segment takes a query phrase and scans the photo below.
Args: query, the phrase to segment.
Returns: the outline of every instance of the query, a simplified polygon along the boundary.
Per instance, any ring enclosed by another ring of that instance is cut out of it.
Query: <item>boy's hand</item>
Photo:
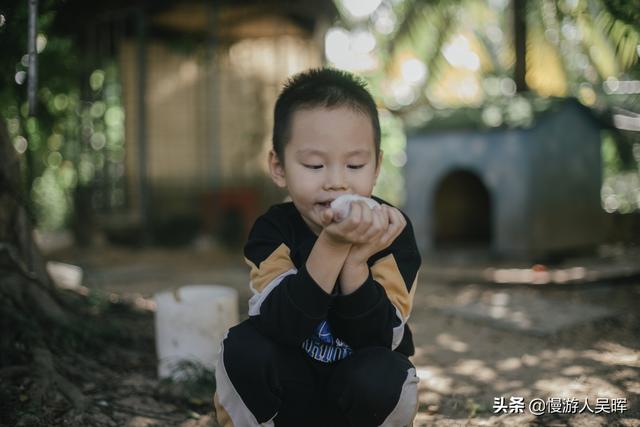
[[[339,244],[362,244],[381,234],[386,228],[388,221],[385,214],[382,213],[382,208],[371,208],[363,201],[356,201],[351,204],[351,209],[349,215],[343,220],[339,222],[333,222],[335,213],[332,209],[327,209],[322,213],[323,231],[332,242]]]
[[[347,295],[352,293],[364,284],[369,274],[369,268],[367,264],[368,259],[376,253],[388,247],[399,235],[406,225],[406,220],[400,211],[387,205],[382,205],[381,207],[372,209],[372,223],[368,230],[363,233],[361,237],[363,241],[354,243],[351,247],[340,273],[339,280],[343,295]]]
[[[374,213],[373,223],[367,232],[363,234],[361,242],[354,243],[345,262],[345,265],[365,264],[369,258],[378,252],[388,247],[401,233],[406,225],[406,220],[399,210],[387,205],[383,205],[379,208],[373,209]]]

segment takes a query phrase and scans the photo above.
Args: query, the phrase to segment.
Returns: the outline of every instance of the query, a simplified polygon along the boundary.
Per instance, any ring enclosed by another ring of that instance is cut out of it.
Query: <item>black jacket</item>
[[[335,353],[336,339],[339,346],[354,350],[371,346],[384,346],[409,356],[413,354],[414,347],[410,330],[406,323],[411,310],[418,272],[421,262],[411,224],[408,218],[406,227],[390,246],[371,257],[368,261],[370,273],[365,283],[351,295],[340,295],[338,285],[331,295],[325,293],[306,271],[305,264],[317,237],[308,227],[293,204],[289,202],[273,206],[263,215],[256,220],[244,249],[245,259],[251,269],[251,287],[254,293],[249,304],[249,317],[263,333],[281,344],[304,348],[313,358],[331,363],[330,356],[326,361],[311,352],[312,342],[332,347]],[[329,325],[331,340],[327,341],[321,336]],[[387,203],[378,198],[374,198],[380,203]],[[343,357],[332,355],[335,360]]]

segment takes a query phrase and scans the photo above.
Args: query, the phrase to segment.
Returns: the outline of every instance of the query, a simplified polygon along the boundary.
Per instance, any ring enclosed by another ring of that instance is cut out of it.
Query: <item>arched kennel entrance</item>
[[[434,197],[434,217],[433,232],[435,248],[440,249],[488,248],[491,246],[492,230],[491,224],[492,210],[491,197],[487,188],[479,177],[473,172],[466,170],[454,170],[445,175],[438,185]]]

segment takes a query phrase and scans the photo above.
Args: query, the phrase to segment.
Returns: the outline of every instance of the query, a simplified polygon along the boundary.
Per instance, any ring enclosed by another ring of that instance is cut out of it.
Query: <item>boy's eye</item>
[[[322,165],[308,164],[303,164],[304,167],[310,169],[318,169],[322,168]]]
[[[348,165],[348,168],[353,169],[360,169],[364,167],[366,165],[362,164],[358,164],[360,165]]]

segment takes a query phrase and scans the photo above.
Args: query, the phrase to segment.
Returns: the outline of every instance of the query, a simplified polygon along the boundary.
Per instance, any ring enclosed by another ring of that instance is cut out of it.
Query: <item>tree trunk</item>
[[[68,320],[67,316],[56,297],[53,285],[48,276],[44,259],[39,253],[32,239],[32,225],[25,208],[26,200],[21,193],[19,160],[10,140],[6,128],[4,119],[0,117],[0,278],[1,282],[0,292],[16,302],[20,301],[34,303],[29,307],[47,320],[61,322]],[[22,284],[19,290],[10,287],[11,282]]]
[[[527,39],[526,8],[527,4],[527,0],[513,0],[513,24],[514,40],[515,58],[514,79],[516,86],[516,91],[519,93],[525,92],[529,90],[526,80],[526,71],[527,65],[526,61]]]
[[[39,408],[43,399],[50,397],[52,392],[61,394],[75,406],[80,408],[85,405],[85,399],[78,389],[57,371],[58,357],[50,347],[52,331],[59,330],[72,322],[74,314],[66,308],[47,274],[45,261],[38,251],[32,239],[32,225],[25,207],[25,198],[21,193],[19,160],[8,135],[4,118],[0,117],[0,323],[2,330],[0,341],[0,383],[13,381],[26,376],[30,378],[29,399],[34,408]]]

